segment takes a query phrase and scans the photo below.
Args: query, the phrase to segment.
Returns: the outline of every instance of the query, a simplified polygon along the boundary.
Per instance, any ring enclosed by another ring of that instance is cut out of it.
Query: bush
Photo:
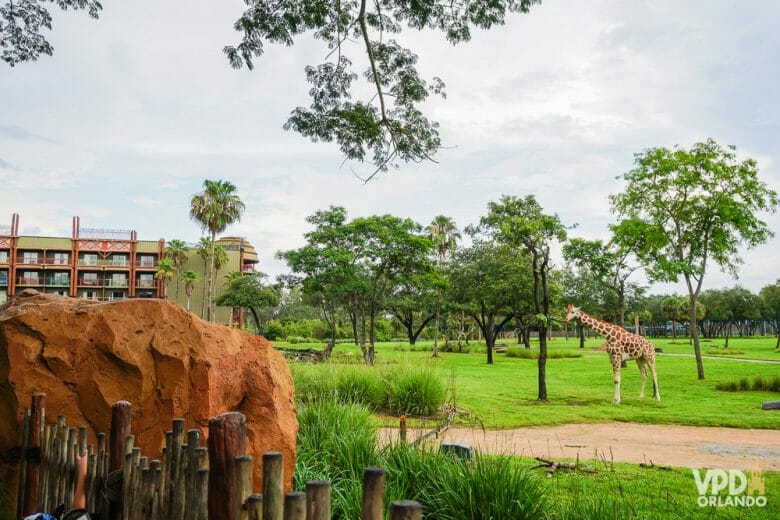
[[[422,368],[403,371],[396,370],[384,377],[389,391],[386,405],[394,414],[430,415],[438,411],[444,403],[446,396],[445,388],[438,374],[429,368]]]
[[[752,380],[745,377],[727,382],[717,383],[715,389],[723,391],[757,391],[776,392],[780,393],[780,376],[769,377],[765,378],[761,376],[755,376]]]
[[[283,325],[277,320],[272,320],[265,324],[264,331],[264,336],[269,340],[277,340],[285,336],[285,330]]]
[[[367,406],[373,410],[378,410],[383,406],[385,399],[385,391],[382,382],[378,379],[374,373],[364,367],[352,367],[348,369],[338,371],[335,380],[336,395],[337,395],[339,402],[346,403],[362,404]]]
[[[534,477],[509,458],[480,456],[470,463],[437,453],[433,447],[416,448],[406,444],[396,444],[377,450],[377,426],[364,406],[339,404],[331,399],[298,407],[299,427],[294,489],[303,489],[308,480],[330,480],[332,517],[336,519],[360,518],[363,470],[369,466],[382,466],[387,472],[385,499],[387,503],[402,499],[418,500],[424,506],[425,518],[433,520],[508,518],[519,520],[542,517],[547,505],[540,479]]]
[[[527,349],[519,347],[509,347],[506,352],[506,357],[526,359],[539,359],[539,351],[535,349]],[[582,357],[582,353],[578,352],[547,351],[547,355],[548,359],[577,358]]]

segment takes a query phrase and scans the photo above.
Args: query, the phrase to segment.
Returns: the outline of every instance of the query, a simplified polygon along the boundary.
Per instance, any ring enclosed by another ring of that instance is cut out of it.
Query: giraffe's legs
[[[620,377],[622,357],[619,353],[615,355],[610,354],[610,358],[612,365],[613,370],[614,392],[614,403],[619,405],[620,401],[620,383],[621,379]]]
[[[651,373],[653,381],[654,395],[656,401],[660,402],[661,398],[660,396],[660,392],[657,381],[657,377],[655,367],[654,361],[648,361],[648,363]]]
[[[637,358],[636,360],[642,379],[641,388],[639,398],[642,399],[644,398],[644,395],[647,377],[646,366],[646,361],[642,358]]]

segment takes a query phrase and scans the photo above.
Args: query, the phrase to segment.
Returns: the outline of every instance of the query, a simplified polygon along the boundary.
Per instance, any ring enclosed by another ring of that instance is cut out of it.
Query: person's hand
[[[77,477],[82,476],[86,477],[87,470],[88,456],[86,452],[82,455],[76,452],[75,457],[75,461],[76,473]]]

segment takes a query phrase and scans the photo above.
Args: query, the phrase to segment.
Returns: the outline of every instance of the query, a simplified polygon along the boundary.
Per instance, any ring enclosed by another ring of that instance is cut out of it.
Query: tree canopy
[[[741,262],[739,246],[755,247],[774,235],[765,222],[758,217],[760,212],[773,212],[778,204],[777,194],[758,179],[757,165],[753,159],[737,160],[735,146],[723,147],[710,139],[689,148],[651,148],[635,156],[635,168],[624,175],[627,185],[623,192],[609,197],[613,208],[623,219],[613,227],[617,242],[633,249],[646,266],[648,274],[653,280],[676,282],[682,275],[689,293],[689,322],[696,323],[696,300],[701,291],[705,273],[711,261],[735,276]],[[697,328],[691,327],[699,379],[704,378]]]

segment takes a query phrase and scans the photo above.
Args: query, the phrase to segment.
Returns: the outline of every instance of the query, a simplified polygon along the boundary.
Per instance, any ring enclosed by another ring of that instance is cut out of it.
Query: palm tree
[[[445,257],[448,253],[452,253],[456,249],[457,241],[461,236],[452,218],[442,215],[438,215],[433,219],[431,223],[426,229],[428,236],[432,242],[436,250],[437,256],[437,268],[440,270]],[[438,340],[439,326],[441,289],[439,288],[436,295],[435,324],[435,330],[433,356],[438,356]]]
[[[190,308],[190,300],[196,283],[199,279],[198,274],[194,271],[188,270],[181,273],[181,280],[185,282],[185,286],[184,290],[187,297],[187,303],[186,308],[189,312]]]
[[[191,200],[190,215],[191,219],[198,223],[204,231],[209,231],[211,240],[210,267],[208,271],[207,295],[208,307],[207,320],[212,321],[211,307],[210,303],[213,297],[214,266],[214,248],[217,234],[225,231],[229,225],[239,221],[245,208],[244,204],[236,193],[237,187],[228,181],[216,180],[205,180],[203,184],[203,191],[193,196]]]
[[[243,277],[244,276],[241,271],[232,271],[228,273],[224,276],[225,283],[224,281],[224,283],[225,287],[229,287],[234,281]]]
[[[176,299],[178,302],[179,294],[179,285],[181,269],[186,261],[188,248],[187,244],[181,240],[173,239],[167,245],[165,251],[165,257],[171,260],[175,269],[176,279]]]
[[[203,273],[208,273],[208,267],[211,255],[212,241],[209,237],[201,237],[195,248],[196,251],[203,261],[204,265]],[[204,278],[204,289],[203,294],[204,296],[201,301],[201,306],[200,317],[205,319],[206,315],[206,297],[205,297],[207,290],[206,283],[208,281]]]
[[[168,258],[164,258],[159,261],[157,265],[157,270],[155,274],[155,278],[162,280],[164,289],[164,298],[167,299],[167,291],[170,280],[175,278],[176,272],[172,260]]]

